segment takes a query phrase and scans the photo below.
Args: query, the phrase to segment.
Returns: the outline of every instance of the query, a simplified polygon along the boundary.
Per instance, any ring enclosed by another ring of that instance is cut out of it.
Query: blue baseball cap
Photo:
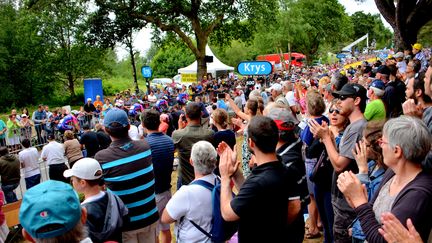
[[[73,229],[77,224],[81,217],[81,205],[77,194],[69,184],[54,180],[49,180],[31,188],[25,193],[20,207],[19,218],[21,224],[26,231],[35,239],[41,239],[54,238],[62,235]],[[43,229],[50,224],[53,229],[48,231]]]
[[[376,88],[381,90],[385,90],[385,86],[384,82],[379,79],[375,79],[370,85],[369,87],[371,87]]]
[[[125,127],[129,125],[129,122],[127,114],[124,110],[116,108],[115,108],[108,111],[104,119],[104,123],[103,123],[105,127],[111,128],[113,123],[118,123],[122,126]]]

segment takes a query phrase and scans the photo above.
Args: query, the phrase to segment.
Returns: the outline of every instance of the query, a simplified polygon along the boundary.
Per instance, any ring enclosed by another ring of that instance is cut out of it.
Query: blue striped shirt
[[[162,133],[156,132],[158,133],[151,133],[145,138],[151,147],[152,155],[152,161],[154,169],[155,179],[155,190],[156,194],[163,193],[171,188],[171,175],[173,166],[174,154],[175,147],[172,139],[168,136]]]
[[[130,220],[124,227],[124,231],[128,231],[143,228],[156,222],[159,217],[155,199],[155,179],[153,169],[151,151],[149,144],[145,141],[133,141],[128,138],[121,140],[113,141],[108,148],[100,151],[95,155],[95,159],[99,161],[103,170],[104,175],[104,179],[109,191],[118,196],[125,204],[129,211],[128,215]]]

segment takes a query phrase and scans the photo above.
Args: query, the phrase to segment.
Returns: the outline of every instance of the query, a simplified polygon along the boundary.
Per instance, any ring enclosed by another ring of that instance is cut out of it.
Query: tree
[[[0,96],[0,110],[15,106],[22,107],[28,104],[33,104],[36,102],[46,102],[51,98],[56,85],[56,80],[53,73],[47,64],[48,57],[48,51],[43,39],[38,32],[38,28],[39,24],[35,16],[22,9],[15,9],[15,5],[11,2],[0,2],[0,85],[1,89]]]
[[[194,61],[194,56],[191,52],[189,48],[180,40],[175,40],[173,41],[166,41],[158,51],[152,59],[150,65],[152,68],[154,77],[172,77],[176,75],[178,69],[184,67],[188,65]]]
[[[389,29],[386,28],[382,22],[379,14],[367,14],[363,12],[359,11],[351,15],[350,17],[353,24],[354,32],[353,39],[357,39],[365,35],[365,34],[369,34],[369,40],[375,39],[379,45],[378,49],[385,46],[390,44],[389,41],[391,38],[392,34]]]
[[[418,42],[422,43],[425,46],[431,46],[432,44],[432,21],[429,21],[426,25],[422,27],[423,28],[419,31],[418,38]]]
[[[50,54],[49,63],[50,67],[54,70],[58,79],[62,81],[67,88],[72,99],[75,97],[75,86],[78,81],[88,76],[97,75],[100,71],[105,70],[104,61],[106,52],[105,49],[91,46],[86,40],[88,29],[86,22],[88,15],[87,11],[88,6],[85,2],[78,0],[70,0],[66,1],[54,0],[40,0],[32,3],[28,6],[30,11],[37,15],[38,21],[40,25],[38,29],[45,42],[49,49]]]
[[[376,5],[380,12],[394,30],[395,47],[400,50],[405,49],[411,49],[412,44],[416,43],[418,34],[421,28],[429,22],[432,18],[432,1],[426,0],[386,0],[375,0]]]
[[[351,37],[353,32],[352,24],[342,5],[336,0],[300,0],[296,1],[288,0],[283,3],[284,7],[277,16],[277,21],[272,25],[261,25],[254,42],[257,48],[259,53],[279,53],[280,51],[287,52],[289,44],[292,50],[304,53],[310,62],[318,52],[320,47],[325,43],[330,45],[337,49],[341,45]]]
[[[145,0],[138,2],[131,0],[126,1],[112,0],[97,0],[96,3],[99,8],[96,15],[99,16],[95,22],[99,23],[104,23],[105,29],[97,28],[96,35],[108,36],[113,35],[121,36],[124,31],[125,21],[117,21],[118,16],[128,16],[129,19],[136,20],[135,24],[138,29],[150,24],[155,28],[154,36],[159,37],[160,35],[159,31],[164,31],[175,33],[187,46],[191,50],[197,61],[198,69],[197,77],[200,81],[206,73],[205,48],[209,41],[209,37],[213,36],[216,41],[221,44],[227,44],[230,40],[238,38],[244,39],[251,38],[257,23],[263,19],[272,20],[274,16],[274,11],[278,9],[277,4],[277,0],[269,0],[265,1],[255,0],[210,0],[206,1],[194,0],[163,0],[159,1]],[[110,39],[105,37],[100,37],[105,40]],[[111,28],[111,31],[107,31],[106,28]],[[116,16],[110,18],[110,14]],[[240,21],[248,18],[248,21]]]

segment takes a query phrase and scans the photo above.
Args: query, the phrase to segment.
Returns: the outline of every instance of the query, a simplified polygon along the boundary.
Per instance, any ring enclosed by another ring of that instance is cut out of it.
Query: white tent
[[[213,62],[211,63],[207,63],[207,73],[212,73],[214,78],[215,76],[216,78],[216,72],[219,71],[233,71],[235,67],[231,67],[223,63],[215,56],[207,44],[206,49],[206,55],[209,56],[213,56]],[[178,73],[183,74],[196,74],[197,72],[197,61],[195,61],[195,62],[186,67],[178,69]]]

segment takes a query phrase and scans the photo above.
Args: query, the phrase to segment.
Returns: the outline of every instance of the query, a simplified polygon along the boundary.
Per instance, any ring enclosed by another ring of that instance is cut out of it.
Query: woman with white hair
[[[349,203],[355,210],[358,216],[362,228],[368,242],[385,242],[385,240],[378,230],[381,226],[383,214],[390,212],[396,216],[396,218],[404,224],[409,217],[425,243],[427,241],[432,225],[430,218],[432,214],[432,175],[422,169],[421,163],[425,158],[431,148],[432,138],[427,128],[423,122],[417,118],[406,116],[401,117],[389,120],[384,126],[382,138],[378,142],[382,149],[384,164],[389,167],[383,178],[380,187],[368,204],[366,189],[351,171],[340,174],[337,181],[337,185]]]
[[[204,234],[193,225],[192,221],[207,232],[210,232],[212,224],[212,198],[211,191],[200,185],[193,183],[196,181],[201,180],[214,185],[216,177],[212,172],[216,168],[217,154],[215,149],[212,144],[206,141],[199,141],[192,146],[190,161],[194,168],[195,180],[188,185],[183,185],[173,196],[167,204],[161,217],[161,221],[166,224],[176,222],[176,226],[175,231],[178,242],[211,242],[211,239]]]

